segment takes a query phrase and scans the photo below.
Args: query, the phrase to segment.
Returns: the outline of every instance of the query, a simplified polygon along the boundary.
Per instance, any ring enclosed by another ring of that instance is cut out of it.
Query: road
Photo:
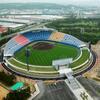
[[[79,81],[90,94],[93,98],[95,100],[100,100],[100,82],[98,85],[95,80],[94,82],[92,79],[88,79],[81,77],[76,78],[79,80]]]
[[[75,100],[74,96],[73,95],[69,89],[66,85],[64,81],[62,81],[56,84],[47,85],[46,88],[44,95],[39,99],[37,100]],[[34,100],[35,100],[35,99],[34,98]]]
[[[37,83],[40,93],[39,92],[38,96],[37,96],[32,100],[38,100],[44,95],[45,91],[45,86],[43,82],[44,81],[38,81]]]
[[[45,90],[44,94],[42,94],[41,98],[35,99],[33,100],[75,100],[75,97],[74,96],[68,87],[65,83],[64,81],[61,81],[56,84],[52,84],[48,85],[45,86]],[[100,100],[100,93],[99,95],[100,92],[100,84],[95,82],[96,81],[90,80],[92,79],[88,79],[81,77],[76,78],[79,80],[79,81],[87,91],[93,98],[95,100]],[[97,92],[98,90],[99,92]]]

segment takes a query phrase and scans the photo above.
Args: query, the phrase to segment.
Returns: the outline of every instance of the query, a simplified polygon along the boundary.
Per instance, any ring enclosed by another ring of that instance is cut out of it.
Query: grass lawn
[[[90,51],[89,53],[88,49],[82,49],[82,57],[81,55],[80,59],[77,60],[70,65],[70,66],[73,70],[73,67],[75,70],[75,67],[78,68],[76,67],[82,64],[88,59],[89,59],[90,55]],[[33,66],[29,67],[30,70],[44,72],[42,73],[48,72],[57,73],[57,72],[54,67],[50,66]],[[16,66],[20,68],[27,69],[27,66],[23,64],[19,63],[15,60],[12,58],[10,59],[9,60],[9,61],[11,64]],[[83,64],[82,68],[84,66]]]
[[[88,59],[89,59],[90,54],[87,49],[83,49],[82,51],[82,55],[79,60],[76,61],[69,66],[72,68],[74,68],[80,65],[86,61]],[[44,72],[50,72],[57,73],[54,67],[50,66],[44,67],[46,66],[32,66],[34,67],[29,67],[30,70]],[[27,69],[27,66],[17,62],[17,61],[12,58],[10,59],[9,60],[9,61],[11,64],[16,66],[20,68]],[[84,65],[83,64],[83,66],[84,66]]]
[[[82,64],[87,60],[88,60],[90,56],[90,52],[86,49],[83,49],[82,52],[82,56],[81,56],[79,60],[78,58],[78,60],[74,62],[70,65],[72,69],[73,68],[76,67]]]
[[[50,66],[51,67],[40,67],[42,66],[38,67],[34,66],[35,67],[29,67],[30,70],[39,71],[56,71],[54,67]],[[17,62],[17,61],[12,58],[10,59],[9,60],[9,61],[11,64],[23,69],[27,69],[27,65],[22,64]]]
[[[78,48],[68,45],[57,43],[55,43],[53,48],[48,50],[39,50],[33,49],[32,45],[29,45],[27,46],[30,50],[29,64],[34,65],[48,66],[52,65],[52,61],[58,59],[67,58],[71,58],[75,59],[79,56],[80,52],[80,50]],[[26,63],[25,48],[27,47],[23,48],[19,51],[17,52],[16,52],[14,57],[18,60],[24,63]]]

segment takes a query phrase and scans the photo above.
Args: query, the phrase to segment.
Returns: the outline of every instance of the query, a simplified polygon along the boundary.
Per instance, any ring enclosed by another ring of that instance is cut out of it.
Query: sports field
[[[88,60],[89,60],[90,56],[90,51],[89,53],[88,49],[84,49],[83,47],[82,51],[82,55],[78,58],[80,59],[78,59],[74,62],[70,64],[70,67],[74,70],[78,69],[78,68],[82,67],[86,66],[84,65],[88,63],[84,63]],[[52,70],[54,74],[55,72],[56,71],[54,67],[50,66],[36,66],[32,65],[34,66],[30,66],[30,70],[35,71],[44,72],[42,73],[47,72],[49,72],[47,71],[52,72]],[[13,65],[23,69],[27,69],[27,65],[23,64],[20,62],[19,62],[13,58],[12,58],[8,60],[10,61],[9,62]],[[81,66],[80,67],[80,65],[81,65]]]
[[[72,57],[74,62],[71,63],[69,67],[71,67],[74,71],[81,68],[85,67],[88,62],[90,58],[90,50],[89,52],[88,48],[84,47],[80,49],[76,47],[69,45],[62,44],[53,42],[46,42],[48,41],[44,42],[45,41],[39,42],[40,41],[36,42],[35,42],[28,45],[21,49],[21,50],[16,52],[14,56],[15,57],[13,57],[8,60],[10,65],[13,66],[26,70],[27,70],[26,58],[25,53],[27,47],[30,51],[29,64],[29,70],[33,71],[32,72],[32,73],[43,74],[47,74],[47,73],[51,75],[51,74],[55,75],[53,74],[58,74],[57,70],[52,66],[52,61],[56,59],[68,58]]]
[[[44,42],[39,42],[30,44],[27,46],[21,49],[20,51],[16,52],[14,57],[19,61],[24,62],[22,63],[26,63],[26,59],[25,52],[27,47],[30,51],[29,61],[28,59],[29,63],[29,64],[34,65],[44,66],[48,66],[52,65],[52,61],[58,59],[69,58],[73,58],[73,60],[77,58],[80,54],[80,50],[76,47],[68,45],[58,43],[52,42],[42,41]]]

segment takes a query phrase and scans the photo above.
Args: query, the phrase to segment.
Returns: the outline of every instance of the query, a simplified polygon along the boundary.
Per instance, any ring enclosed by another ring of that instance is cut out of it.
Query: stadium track
[[[47,77],[43,76],[45,77],[39,77],[38,75],[30,76],[32,75],[27,75],[23,73],[17,72],[14,70],[5,65],[5,63],[1,63],[2,65],[5,69],[13,74],[23,77],[37,80],[54,80],[65,79],[67,77],[63,76],[51,77]],[[77,76],[81,75],[91,69],[94,65],[96,61],[96,53],[92,51],[91,52],[93,56],[93,61],[91,65],[85,69],[80,72],[73,75],[73,76]]]

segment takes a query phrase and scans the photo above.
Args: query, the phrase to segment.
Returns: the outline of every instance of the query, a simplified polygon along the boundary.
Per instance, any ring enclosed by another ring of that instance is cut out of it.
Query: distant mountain
[[[64,9],[69,10],[73,9],[77,10],[82,9],[86,9],[89,7],[84,7],[72,5],[64,5],[49,3],[0,3],[0,9]],[[91,8],[93,8],[92,6]]]
[[[0,9],[57,9],[66,8],[66,6],[56,4],[48,3],[0,3]]]

